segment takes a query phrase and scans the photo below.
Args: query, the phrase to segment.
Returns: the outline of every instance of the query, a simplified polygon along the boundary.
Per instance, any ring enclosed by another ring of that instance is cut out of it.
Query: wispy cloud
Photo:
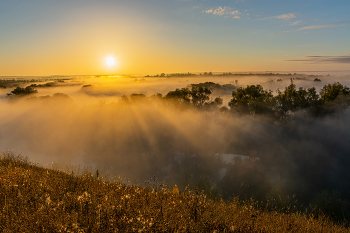
[[[296,18],[295,13],[288,13],[290,14],[285,14],[272,17],[274,18],[287,20],[288,19]]]
[[[348,55],[336,56],[305,56],[304,59],[288,60],[284,60],[287,61],[301,62],[314,63],[350,63],[350,54],[346,54]]]
[[[233,19],[234,18],[240,18],[239,14],[240,15],[241,14],[238,10],[234,10],[230,7],[225,7],[227,6],[222,7],[220,6],[216,8],[213,8],[203,11],[205,13],[219,15],[221,16],[226,15],[234,15]]]
[[[270,17],[264,18],[261,20],[274,19],[279,19],[288,20],[293,18],[297,18],[296,17],[295,13],[287,13],[289,14],[284,14]]]
[[[295,25],[298,25],[302,23],[301,19],[300,21],[296,21],[296,22],[289,24],[293,26]]]
[[[348,24],[333,24],[335,23],[331,24],[317,25],[316,25],[304,27],[297,30],[307,30],[320,28],[333,27],[340,26],[344,26]]]

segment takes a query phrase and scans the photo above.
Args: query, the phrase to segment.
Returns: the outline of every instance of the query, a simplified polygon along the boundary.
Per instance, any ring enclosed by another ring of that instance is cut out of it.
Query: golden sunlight
[[[115,59],[112,57],[108,57],[106,60],[107,65],[109,66],[113,66],[115,63]]]

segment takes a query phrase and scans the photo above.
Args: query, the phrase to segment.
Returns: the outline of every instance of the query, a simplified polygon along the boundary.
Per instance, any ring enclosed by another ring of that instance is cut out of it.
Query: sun
[[[112,57],[108,57],[106,60],[106,64],[109,66],[113,66],[115,63],[115,59]]]

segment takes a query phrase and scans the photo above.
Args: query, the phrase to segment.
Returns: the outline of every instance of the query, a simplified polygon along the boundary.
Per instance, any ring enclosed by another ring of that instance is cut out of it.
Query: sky
[[[284,71],[338,71],[350,70],[350,0],[196,0],[35,0],[0,0],[0,76],[29,75],[96,75],[119,74],[146,74],[184,72],[205,72]],[[105,61],[109,56],[115,59],[115,65],[108,66]]]

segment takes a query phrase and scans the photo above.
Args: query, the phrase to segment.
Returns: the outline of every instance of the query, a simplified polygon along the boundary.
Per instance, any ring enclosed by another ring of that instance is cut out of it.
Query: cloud
[[[298,25],[302,23],[301,19],[300,21],[296,21],[296,22],[289,24],[292,25]]]
[[[233,8],[224,6],[225,7],[218,6],[220,7],[214,8],[209,9],[205,11],[202,11],[209,14],[221,15],[219,16],[228,15],[235,15],[234,18],[240,18],[239,14],[240,15],[241,13],[237,10],[233,10],[231,9]]]
[[[335,23],[331,24],[317,25],[309,26],[298,29],[299,31],[302,30],[307,30],[319,28],[333,27],[340,26],[344,26],[348,24],[333,24]]]
[[[292,18],[296,18],[295,13],[288,13],[290,14],[285,14],[272,17],[274,18],[287,20]]]
[[[293,18],[297,18],[296,17],[295,13],[289,13],[287,14],[279,15],[271,17],[264,18],[261,20],[274,19],[279,19],[288,20]]]
[[[299,62],[318,63],[350,63],[350,54],[346,54],[348,55],[336,56],[307,56],[303,57],[306,59],[287,60],[284,61],[295,61]]]

